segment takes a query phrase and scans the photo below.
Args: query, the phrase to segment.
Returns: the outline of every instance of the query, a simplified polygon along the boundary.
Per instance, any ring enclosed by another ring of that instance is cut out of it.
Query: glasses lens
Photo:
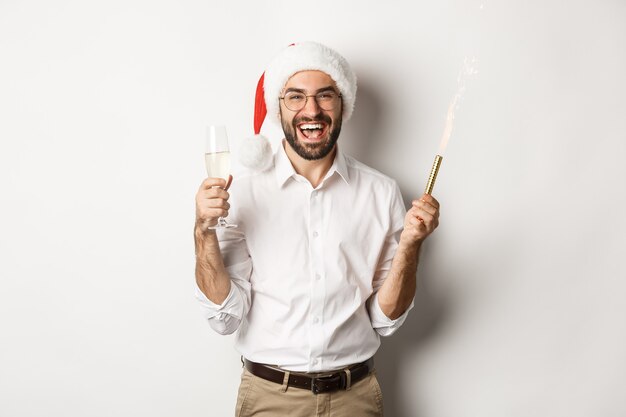
[[[289,110],[296,111],[301,110],[305,106],[307,99],[306,95],[302,93],[296,92],[290,92],[284,95],[284,101],[285,105]]]
[[[338,102],[338,94],[333,91],[326,91],[318,93],[315,97],[318,104],[322,109],[327,110],[332,110]]]
[[[314,97],[319,107],[324,110],[330,110],[334,109],[338,102],[340,97],[335,91],[327,91],[321,92],[313,96],[308,96],[300,92],[293,92],[293,91],[285,94],[283,98],[285,105],[289,110],[298,111],[304,108],[309,97]]]

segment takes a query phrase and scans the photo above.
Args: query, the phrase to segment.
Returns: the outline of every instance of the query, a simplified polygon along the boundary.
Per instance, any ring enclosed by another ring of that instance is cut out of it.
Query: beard
[[[341,129],[342,119],[340,114],[335,122],[327,115],[322,113],[315,119],[307,117],[294,118],[290,123],[284,120],[281,114],[281,124],[287,141],[295,152],[304,159],[310,161],[322,159],[330,153],[333,149],[338,140]],[[322,121],[332,128],[328,134],[326,140],[311,144],[299,141],[297,137],[297,125],[304,122],[314,122],[317,121]]]

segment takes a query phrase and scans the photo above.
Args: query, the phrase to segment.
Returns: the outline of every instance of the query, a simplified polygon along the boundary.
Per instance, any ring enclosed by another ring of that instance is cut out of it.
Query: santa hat
[[[329,75],[334,81],[342,96],[343,104],[342,118],[347,121],[352,114],[356,97],[356,77],[345,58],[332,49],[316,42],[304,42],[291,45],[283,50],[269,65],[259,80],[256,90],[254,118],[254,135],[244,141],[240,150],[240,160],[241,164],[251,169],[261,171],[266,169],[272,164],[272,150],[268,139],[259,133],[268,112],[275,121],[280,122],[279,98],[282,91],[289,78],[298,72],[308,70],[319,70]]]

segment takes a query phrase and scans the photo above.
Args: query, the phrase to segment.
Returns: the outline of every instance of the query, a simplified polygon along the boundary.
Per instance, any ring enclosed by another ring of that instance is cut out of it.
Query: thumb
[[[228,190],[231,184],[233,179],[232,175],[229,175],[229,177],[227,181],[227,183],[224,189],[224,190]]]

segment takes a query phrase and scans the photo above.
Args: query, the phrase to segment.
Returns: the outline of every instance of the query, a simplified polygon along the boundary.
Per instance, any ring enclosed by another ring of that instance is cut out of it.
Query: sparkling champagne
[[[230,167],[231,163],[229,150],[224,152],[205,153],[205,161],[207,173],[208,177],[219,177],[224,179],[228,182],[228,177],[230,173]]]

